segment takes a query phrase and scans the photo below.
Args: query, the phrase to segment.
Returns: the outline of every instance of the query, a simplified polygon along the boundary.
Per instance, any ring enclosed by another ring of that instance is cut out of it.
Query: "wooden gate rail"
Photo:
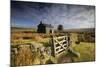
[[[55,57],[64,52],[69,46],[68,37],[66,36],[62,36],[56,37],[52,36],[51,38],[52,44],[51,42],[52,50],[51,48],[52,52],[52,55]]]

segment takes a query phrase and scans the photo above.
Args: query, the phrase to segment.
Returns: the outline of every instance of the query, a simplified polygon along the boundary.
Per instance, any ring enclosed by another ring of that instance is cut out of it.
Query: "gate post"
[[[51,35],[51,55],[55,57],[56,57],[56,50],[55,49],[56,47],[54,43],[54,37],[55,36]]]

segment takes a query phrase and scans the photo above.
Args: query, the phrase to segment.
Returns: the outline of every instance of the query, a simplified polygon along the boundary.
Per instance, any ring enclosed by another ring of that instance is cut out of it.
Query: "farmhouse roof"
[[[43,25],[50,28],[52,28],[54,27],[50,24],[42,23],[42,20],[39,25]]]

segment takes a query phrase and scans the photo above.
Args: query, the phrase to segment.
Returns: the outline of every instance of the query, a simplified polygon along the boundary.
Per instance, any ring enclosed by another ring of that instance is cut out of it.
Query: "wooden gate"
[[[66,36],[62,36],[56,37],[52,36],[52,46],[51,44],[52,48],[51,51],[52,49],[52,55],[55,57],[59,55],[65,51],[69,46],[70,45],[68,39],[68,37]]]

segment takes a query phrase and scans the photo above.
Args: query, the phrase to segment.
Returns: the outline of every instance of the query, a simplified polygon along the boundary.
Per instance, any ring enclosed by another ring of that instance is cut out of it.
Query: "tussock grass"
[[[81,42],[80,44],[73,47],[74,50],[80,53],[80,58],[77,59],[77,61],[81,62],[79,61],[83,62],[82,61],[84,62],[89,61],[94,61],[95,59],[95,44],[93,43],[87,43]]]
[[[11,63],[12,65],[19,66],[27,65],[40,64],[40,58],[39,60],[40,56],[39,53],[35,51],[34,50],[33,54],[29,48],[21,48],[18,52],[18,54],[13,56],[11,60],[11,61],[15,63]]]
[[[62,61],[60,62],[58,62],[58,60],[59,58],[57,58],[57,59],[51,56],[46,55],[45,58],[46,59],[40,59],[42,58],[40,52],[36,51],[36,50],[32,52],[29,48],[22,48],[18,50],[18,54],[14,55],[11,55],[11,64],[17,66],[29,65],[42,64],[48,64],[59,63],[63,63],[67,62],[65,63],[69,62],[67,63],[71,62],[70,59],[70,57],[64,56],[60,57],[60,59],[59,61]],[[77,35],[76,33],[72,33],[71,36],[71,38],[70,38],[72,42],[71,46],[73,50],[74,50],[79,53],[80,53],[80,57],[79,58],[75,58],[75,61],[73,62],[77,62],[90,61],[94,61],[95,59],[95,43],[81,42],[78,44],[74,43],[78,40]],[[39,34],[35,33],[33,34],[32,35],[32,39],[26,40],[16,40],[16,42],[14,42],[15,40],[14,41],[12,37],[12,39],[13,43],[11,42],[13,44],[19,44],[20,42],[25,43],[29,43],[33,41],[37,43],[39,43],[43,44],[44,47],[50,47],[50,41],[49,43],[50,38],[50,34]],[[36,44],[34,46],[38,45],[40,44]],[[59,33],[58,36],[60,35]],[[21,33],[20,35],[22,35]]]

